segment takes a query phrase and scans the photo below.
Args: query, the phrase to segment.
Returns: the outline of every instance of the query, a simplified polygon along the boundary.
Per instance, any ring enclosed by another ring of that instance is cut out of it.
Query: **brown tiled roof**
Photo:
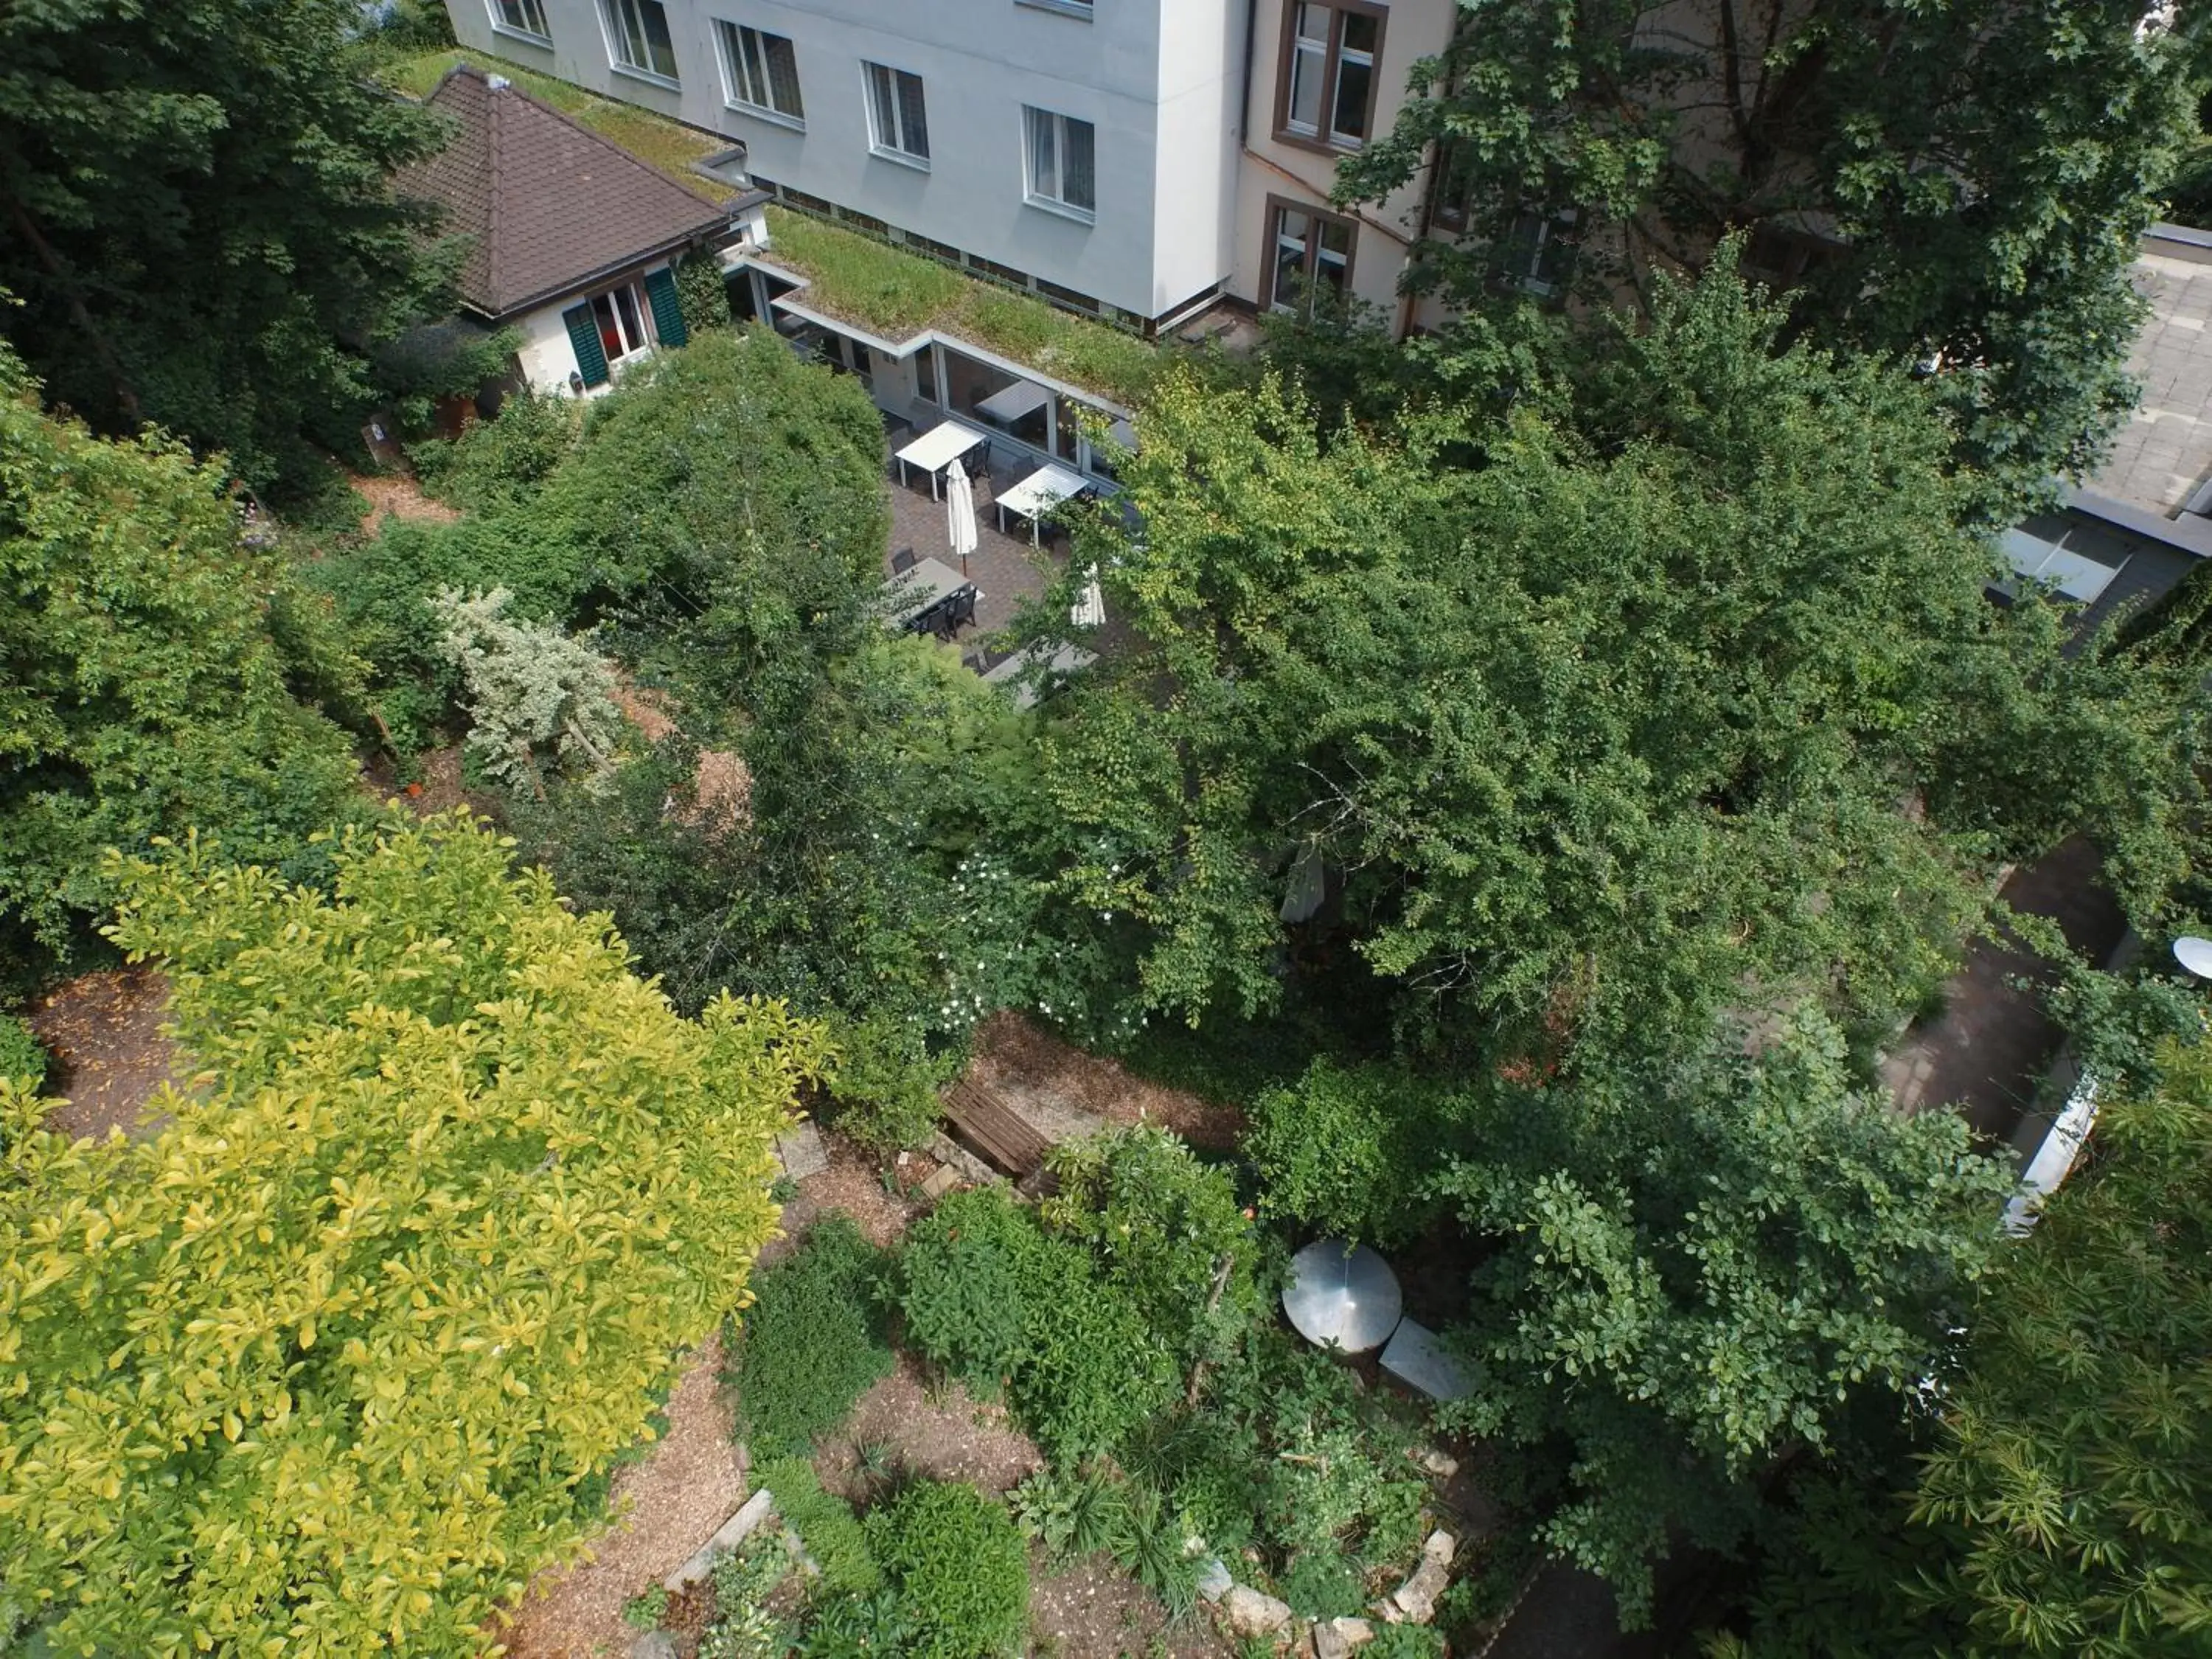
[[[402,175],[399,191],[444,208],[444,232],[471,239],[458,285],[466,307],[496,320],[573,292],[628,264],[725,228],[728,210],[709,203],[559,112],[470,64],[450,70],[425,100],[457,126],[443,151]]]

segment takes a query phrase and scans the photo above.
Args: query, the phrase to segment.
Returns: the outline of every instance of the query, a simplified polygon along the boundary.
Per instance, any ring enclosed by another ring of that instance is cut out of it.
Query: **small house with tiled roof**
[[[763,192],[750,192],[724,206],[708,200],[499,76],[464,64],[448,72],[424,101],[447,118],[451,131],[444,149],[401,176],[399,191],[441,208],[443,234],[465,239],[458,285],[462,305],[474,318],[520,332],[519,369],[532,387],[589,395],[659,346],[683,344],[686,334],[673,277],[674,264],[688,252],[764,243]]]

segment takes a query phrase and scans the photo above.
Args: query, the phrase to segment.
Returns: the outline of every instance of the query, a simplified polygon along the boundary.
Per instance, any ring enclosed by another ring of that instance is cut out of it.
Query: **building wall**
[[[507,319],[502,325],[516,329],[523,337],[517,356],[524,379],[539,392],[564,393],[570,390],[570,376],[579,369],[576,356],[562,317],[563,312],[586,296],[581,291],[520,316]],[[610,380],[585,392],[586,397],[598,396],[621,378],[633,366],[649,358],[649,350],[627,356],[611,365]],[[640,283],[650,270],[668,268],[672,262],[663,259],[639,268],[621,280]],[[589,291],[596,292],[616,284],[611,280]],[[653,327],[647,307],[647,327]]]
[[[672,88],[614,67],[599,0],[543,0],[552,46],[495,27],[490,0],[447,0],[461,42],[744,142],[754,175],[1146,318],[1227,277],[1231,257],[1224,198],[1233,188],[1237,106],[1241,94],[1243,0],[1100,0],[1091,17],[1012,0],[664,0],[681,71]],[[1086,225],[1024,202],[1024,104],[1092,122],[1097,140],[1096,222]],[[759,27],[792,40],[805,115],[803,131],[727,104],[716,20]],[[932,154],[927,172],[871,153],[863,63],[871,60],[921,76]]]
[[[1340,154],[1277,137],[1287,13],[1297,0],[1257,0],[1254,8],[1249,126],[1240,171],[1231,292],[1264,307],[1272,211],[1269,197],[1325,210]],[[1382,204],[1364,204],[1349,216],[1358,222],[1351,283],[1355,296],[1383,308],[1395,323],[1402,319],[1396,285],[1409,244],[1419,233],[1428,182],[1425,170]],[[1371,135],[1388,133],[1403,101],[1408,73],[1416,60],[1441,53],[1449,44],[1457,15],[1455,0],[1390,0],[1383,25]]]

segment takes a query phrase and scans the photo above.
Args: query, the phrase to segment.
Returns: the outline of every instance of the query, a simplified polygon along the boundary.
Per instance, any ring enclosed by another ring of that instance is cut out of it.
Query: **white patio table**
[[[1039,542],[1038,520],[1056,505],[1085,491],[1091,486],[1080,475],[1058,465],[1047,465],[1024,477],[994,499],[1001,531],[1005,532],[1007,513],[1030,520],[1034,546]]]
[[[923,468],[930,476],[933,500],[939,499],[939,477],[952,461],[962,459],[988,441],[987,434],[956,421],[942,422],[896,453],[902,484],[905,483],[908,465]]]

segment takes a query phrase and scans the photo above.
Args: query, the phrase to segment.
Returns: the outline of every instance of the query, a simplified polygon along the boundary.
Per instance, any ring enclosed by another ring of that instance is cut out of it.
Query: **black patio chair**
[[[896,550],[891,556],[890,569],[894,575],[903,574],[912,569],[917,562],[916,554],[911,546]]]

